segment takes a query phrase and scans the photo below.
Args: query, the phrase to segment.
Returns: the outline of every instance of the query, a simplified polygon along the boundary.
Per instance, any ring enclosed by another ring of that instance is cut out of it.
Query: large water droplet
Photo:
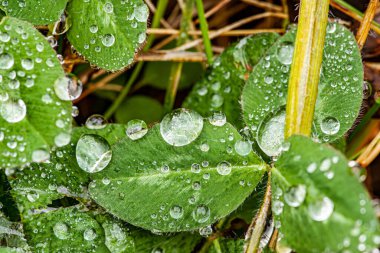
[[[101,39],[103,45],[107,47],[111,47],[115,42],[115,38],[113,34],[106,34],[102,37],[102,41]]]
[[[96,135],[83,135],[79,140],[76,147],[76,159],[80,168],[85,171],[89,173],[93,173],[101,171],[108,165],[111,160],[112,156],[112,151],[109,144],[103,137]]]
[[[127,123],[126,128],[126,133],[129,138],[133,140],[136,140],[142,138],[148,131],[148,129],[146,124],[143,120],[135,119],[137,120],[132,120]]]
[[[203,118],[197,113],[193,111],[185,109],[177,109],[171,113],[166,115],[163,119],[160,125],[160,132],[163,139],[169,144],[175,146],[185,146],[193,141],[199,136],[202,131],[203,127]]]
[[[64,240],[62,239],[67,239],[69,236],[69,226],[62,222],[58,222],[54,225],[53,229],[54,235],[59,239]]]
[[[230,163],[225,161],[221,162],[217,165],[217,172],[221,175],[227,175],[231,173],[232,167]]]
[[[174,219],[178,219],[182,217],[183,215],[183,208],[180,206],[176,205],[172,207],[169,212],[171,217]]]
[[[14,63],[14,59],[12,55],[8,53],[3,53],[1,54],[0,55],[0,69],[9,69],[13,67]]]
[[[236,141],[235,146],[234,144],[235,150],[239,155],[243,156],[247,156],[252,150],[252,146],[250,142],[249,141],[240,140]]]
[[[57,96],[62,100],[67,101],[71,101],[76,99],[81,95],[83,87],[82,82],[78,79],[73,76],[72,77],[66,76],[65,76],[56,80],[55,84],[54,85],[54,89]]]
[[[308,207],[308,211],[311,218],[316,221],[324,221],[328,219],[331,215],[333,213],[334,207],[334,203],[327,197],[323,197],[322,199],[317,201],[313,203],[310,203]]]
[[[339,120],[334,117],[327,117],[323,119],[321,123],[321,128],[322,132],[326,134],[327,135],[333,135],[339,132],[340,128],[340,124]]]
[[[204,205],[199,205],[193,210],[192,215],[193,219],[199,223],[203,223],[207,221],[210,217],[210,210],[208,206]]]
[[[26,70],[32,70],[34,67],[34,61],[32,59],[28,58],[24,59],[22,59],[21,62],[22,67]]]
[[[8,100],[0,102],[0,114],[4,120],[10,123],[14,123],[19,122],[25,118],[27,109],[25,104],[23,100],[21,99],[16,100],[12,99],[8,99]]]
[[[284,141],[284,137],[285,115],[285,110],[282,109],[276,113],[272,114],[272,113],[267,116],[260,124],[257,136],[258,143],[261,149],[269,156],[278,156],[281,151],[282,144]]]
[[[294,47],[292,43],[284,43],[278,48],[277,53],[277,57],[280,62],[285,65],[290,65],[292,62]]]
[[[45,161],[49,159],[50,157],[50,156],[49,152],[43,149],[37,149],[32,152],[32,158],[33,162],[37,162],[37,163]]]
[[[289,206],[296,207],[300,206],[304,201],[306,196],[306,186],[304,185],[297,185],[299,186],[295,186],[288,189],[284,196],[285,201]]]

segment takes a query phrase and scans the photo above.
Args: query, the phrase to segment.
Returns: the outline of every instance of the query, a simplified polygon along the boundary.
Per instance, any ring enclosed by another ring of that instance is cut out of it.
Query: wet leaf
[[[184,102],[183,107],[192,109],[197,111],[204,116],[209,116],[212,111],[222,111],[226,114],[228,122],[239,128],[244,126],[241,115],[241,107],[239,101],[243,87],[248,76],[251,71],[263,55],[275,41],[279,35],[272,33],[265,33],[242,39],[236,44],[226,49],[210,68],[203,79],[196,84],[191,92]]]
[[[55,53],[42,35],[29,23],[5,16],[0,24],[0,31],[1,35],[0,48],[3,49],[0,55],[0,75],[2,79],[0,86],[0,149],[3,153],[0,157],[0,168],[21,166],[32,161],[39,162],[48,159],[50,147],[64,145],[70,139],[71,123],[71,101],[61,101],[55,92],[54,83],[64,77],[64,73]]]
[[[59,20],[60,17],[63,13],[66,6],[68,0],[58,0],[54,1],[48,0],[11,0],[9,1],[3,1],[3,3],[0,7],[5,11],[7,15],[33,23],[35,25],[45,25],[53,23]],[[5,2],[8,4],[3,4]]]
[[[28,250],[28,246],[24,237],[23,231],[22,230],[22,226],[20,223],[14,222],[9,221],[1,212],[0,214],[0,236],[1,246],[5,246],[8,248],[0,248],[0,252],[17,252],[18,249],[21,252]]]
[[[147,20],[149,16],[149,10],[143,0],[121,1],[111,0],[113,1],[95,0],[89,1],[71,1],[67,8],[68,16],[71,20],[71,27],[68,32],[68,39],[78,52],[86,58],[91,63],[101,68],[111,71],[119,70],[133,63],[135,55],[144,42],[146,38]]]
[[[188,231],[204,227],[227,215],[237,208],[253,191],[260,180],[265,170],[265,164],[252,152],[244,156],[238,154],[234,148],[235,143],[242,139],[235,129],[228,123],[222,126],[215,126],[200,118],[204,128],[196,133],[200,135],[193,138],[198,115],[182,110],[170,114],[177,126],[166,129],[166,118],[162,121],[161,125],[157,124],[143,137],[137,140],[124,139],[112,146],[113,159],[105,169],[98,173],[91,174],[93,181],[89,187],[90,195],[97,203],[116,216],[132,224],[146,229],[165,232],[173,231]],[[184,140],[191,134],[192,140],[184,145]],[[175,146],[169,145],[166,141],[173,142]],[[164,140],[163,136],[172,138]]]
[[[337,23],[330,23],[327,32],[317,99],[313,126],[314,138],[322,142],[332,142],[345,134],[351,127],[358,115],[362,99],[363,68],[359,49],[351,32]],[[257,138],[258,143],[263,151],[269,156],[278,155],[280,146],[283,139],[286,100],[287,96],[288,82],[295,38],[296,28],[294,27],[273,45],[255,67],[244,88],[241,101],[244,114],[244,120],[251,129],[253,136]]]
[[[72,139],[70,144],[54,151],[51,155],[51,163],[34,164],[34,163],[22,170],[8,171],[10,183],[12,187],[12,194],[18,205],[19,209],[24,215],[28,215],[31,210],[45,208],[54,200],[63,198],[64,196],[76,198],[80,200],[89,200],[86,189],[89,182],[89,175],[79,167],[76,158],[76,144],[82,135],[87,134],[95,134],[105,139],[110,145],[114,144],[117,140],[126,136],[125,131],[125,125],[106,125],[103,129],[89,129],[85,127],[79,127],[73,129]]]
[[[275,216],[276,224],[283,235],[283,242],[298,252],[343,252],[347,250],[353,252],[366,252],[378,246],[380,239],[378,232],[378,223],[368,194],[357,178],[348,167],[348,162],[344,156],[330,147],[316,143],[305,137],[296,136],[289,139],[290,148],[280,156],[272,171],[272,211]]]

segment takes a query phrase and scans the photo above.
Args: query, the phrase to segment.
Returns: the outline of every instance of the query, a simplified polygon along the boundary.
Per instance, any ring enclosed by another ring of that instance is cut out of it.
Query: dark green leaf
[[[38,162],[47,158],[50,147],[63,145],[62,140],[69,140],[71,128],[71,101],[61,101],[55,93],[54,85],[57,80],[64,77],[64,73],[54,51],[44,37],[29,23],[5,16],[0,24],[0,31],[1,35],[0,46],[1,51],[0,58],[0,75],[2,79],[0,86],[0,149],[3,153],[0,157],[0,168],[21,166],[34,160]]]
[[[132,0],[128,1],[112,0],[109,1],[101,0],[80,1],[71,1],[68,5],[67,11],[72,24],[68,32],[68,39],[78,52],[93,64],[104,69],[112,71],[119,70],[133,63],[135,55],[145,41],[146,37],[147,21],[149,14],[149,10],[143,0]]]
[[[367,252],[380,244],[380,236],[376,234],[378,230],[378,223],[368,194],[348,166],[348,162],[342,154],[327,146],[315,143],[306,137],[296,136],[289,139],[290,148],[280,156],[272,171],[272,210],[275,215],[276,223],[280,231],[284,236],[283,241],[298,252],[346,252]]]
[[[225,253],[240,253],[244,252],[244,240],[240,239],[221,239],[219,240],[220,252]],[[215,249],[215,244],[210,246],[208,253],[218,253],[219,251]]]
[[[350,129],[358,114],[361,105],[362,97],[363,68],[360,53],[353,34],[342,26],[336,23],[331,23],[328,27],[325,44],[322,67],[314,118],[314,138],[322,142],[331,142],[342,136]],[[277,41],[255,67],[244,88],[241,102],[244,114],[244,120],[251,129],[253,135],[258,139],[258,143],[264,152],[269,156],[274,156],[278,154],[284,131],[285,109],[289,76],[296,31],[295,26]]]
[[[7,15],[31,22],[35,25],[46,25],[58,21],[64,10],[66,6],[68,0],[57,0],[53,1],[49,0],[10,0],[8,1],[3,1],[1,7],[7,14]],[[3,4],[6,2],[8,4]]]
[[[242,89],[249,73],[263,55],[279,36],[273,33],[266,33],[244,38],[236,44],[226,49],[219,58],[217,58],[202,80],[195,85],[192,91],[185,101],[183,106],[197,111],[204,116],[209,116],[211,111],[222,111],[226,114],[228,122],[239,128],[243,127],[244,123],[242,122],[240,99]]]

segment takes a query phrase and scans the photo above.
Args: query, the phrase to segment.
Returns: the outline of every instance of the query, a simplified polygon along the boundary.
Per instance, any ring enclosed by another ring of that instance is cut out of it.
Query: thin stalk
[[[299,21],[291,70],[289,81],[286,114],[285,139],[294,134],[300,134],[310,136],[311,132],[315,106],[318,90],[318,86],[322,61],[325,37],[328,20],[329,4],[329,0],[301,0],[299,17]]]
[[[269,171],[268,176],[268,180],[263,202],[258,213],[256,217],[252,222],[248,229],[247,235],[246,238],[245,253],[254,253],[258,252],[261,238],[265,228],[268,215],[270,211],[271,199],[271,174]]]
[[[135,67],[127,83],[119,94],[118,96],[113,103],[107,110],[104,115],[105,119],[109,119],[115,112],[120,105],[124,100],[133,84],[137,79],[143,67],[144,62],[139,62]],[[160,25],[160,21],[164,15],[168,2],[168,0],[158,0],[157,7],[155,14],[154,14],[152,23],[151,27],[154,28],[158,28]],[[145,52],[149,50],[149,49],[152,45],[155,39],[155,35],[150,35],[148,38],[143,50]]]
[[[343,0],[332,0],[331,3],[331,5],[354,19],[360,22],[362,22],[363,18],[364,18],[364,14],[349,4]],[[375,21],[372,21],[371,24],[371,29],[373,29],[376,33],[380,34],[380,24]]]
[[[175,101],[180,79],[182,73],[183,63],[176,63],[172,65],[169,85],[166,91],[164,103],[164,113],[168,113],[168,112],[172,111]],[[186,42],[188,38],[188,32],[190,29],[192,18],[194,4],[194,0],[186,0],[185,6],[184,6],[181,20],[180,35],[177,41],[177,46],[179,46]]]
[[[214,241],[213,239],[214,250],[215,248],[216,253],[223,253],[221,249],[220,242],[219,244],[219,240],[217,237]]]
[[[357,32],[356,38],[359,48],[362,49],[367,39],[370,30],[371,22],[372,22],[376,12],[377,7],[379,0],[370,0],[370,2],[366,11],[365,15]]]
[[[210,39],[209,37],[208,24],[205,16],[203,4],[202,0],[195,0],[199,19],[200,23],[200,26],[202,33],[204,47],[206,54],[208,62],[208,64],[212,64],[213,56],[212,48]]]

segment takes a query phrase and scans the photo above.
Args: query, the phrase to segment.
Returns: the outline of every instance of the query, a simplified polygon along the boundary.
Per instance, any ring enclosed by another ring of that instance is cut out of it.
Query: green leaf
[[[24,237],[21,224],[15,222],[11,222],[7,219],[6,219],[2,213],[0,213],[0,237],[1,245],[3,246],[7,246],[8,248],[7,247],[8,252],[13,252],[18,250],[22,251],[28,249],[28,246]],[[5,251],[5,249],[0,249],[0,252]]]
[[[161,104],[155,99],[145,96],[137,95],[126,99],[118,108],[115,114],[115,118],[118,123],[127,123],[131,120],[135,119],[139,119],[143,120],[147,123],[151,123],[159,121],[162,117],[163,112],[163,108]]]
[[[93,0],[89,1],[70,1],[67,8],[68,16],[71,20],[72,24],[67,35],[69,40],[78,52],[93,64],[101,68],[112,71],[119,70],[133,63],[135,55],[145,41],[146,37],[147,21],[149,14],[149,10],[143,0],[132,0],[128,1],[112,0],[107,1],[103,0]]]
[[[195,130],[193,126],[199,122],[192,121],[200,115],[183,110],[169,115],[177,125],[165,132],[166,116],[161,125],[157,124],[143,137],[135,141],[124,139],[112,146],[112,154],[113,158],[107,168],[100,172],[90,175],[94,180],[89,187],[89,191],[92,198],[109,212],[122,219],[134,225],[150,230],[156,230],[164,232],[188,231],[209,225],[232,212],[252,193],[265,171],[265,165],[253,152],[243,157],[234,150],[234,144],[242,139],[236,130],[228,123],[222,126],[214,126],[206,120],[198,137],[188,145],[180,146],[172,146],[163,140],[160,129],[170,137],[184,137],[184,135],[178,136],[183,128],[183,134],[193,134]],[[180,122],[188,117],[181,114],[189,113],[188,121]]]
[[[235,239],[237,240],[229,239],[220,239],[219,242],[220,248],[220,252],[225,253],[223,252],[234,253],[239,253],[244,252],[244,240],[242,239]],[[215,249],[215,245],[212,245],[209,249],[208,253],[218,253],[219,251]]]
[[[187,232],[180,233],[176,233],[172,235],[156,235],[151,233],[147,231],[135,229],[131,231],[131,235],[134,239],[135,243],[135,252],[150,252],[154,253],[158,252],[173,253],[190,253],[194,252],[195,246],[200,242],[201,238],[198,233],[185,233]]]
[[[25,232],[29,245],[33,248],[33,252],[110,252],[105,245],[105,233],[103,228],[90,213],[81,211],[74,207],[70,208],[63,208],[43,213],[37,214],[24,221]]]
[[[170,81],[171,69],[174,63],[170,62],[146,62],[144,70],[142,84],[146,84],[158,89],[166,90],[169,85]],[[199,63],[184,63],[179,84],[179,89],[189,88],[192,84],[201,79],[203,72],[203,66]]]
[[[68,0],[58,0],[54,1],[48,0],[12,0],[8,1],[4,1],[0,8],[4,10],[8,16],[10,16],[30,22],[35,25],[45,25],[53,23],[59,20],[64,11]],[[5,6],[4,2],[8,3]]]
[[[241,107],[239,101],[243,87],[248,75],[259,60],[268,49],[277,39],[278,35],[274,33],[265,33],[249,37],[243,38],[242,40],[228,48],[217,58],[202,80],[196,84],[191,92],[184,102],[183,107],[192,109],[197,111],[204,116],[209,116],[211,111],[222,111],[226,114],[228,122],[241,129],[244,125],[241,119]]]
[[[62,137],[68,139],[71,129],[71,101],[61,101],[55,93],[54,88],[55,81],[64,77],[64,73],[54,51],[44,37],[29,23],[5,16],[0,24],[1,39],[0,44],[1,53],[0,58],[0,75],[2,79],[0,86],[0,149],[3,153],[0,157],[0,168],[21,166],[33,160],[38,161],[48,157],[48,152],[50,148],[61,143]]]
[[[20,210],[27,217],[31,210],[45,208],[55,200],[65,197],[65,196],[75,198],[82,201],[89,199],[86,188],[89,182],[89,175],[79,167],[75,157],[76,151],[76,144],[82,135],[87,134],[95,134],[104,138],[111,145],[115,143],[120,139],[126,136],[125,131],[125,126],[122,125],[110,124],[101,129],[89,129],[85,127],[74,128],[70,145],[55,150],[51,155],[50,163],[35,164],[34,163],[22,170],[15,170],[14,173],[9,172],[8,178],[12,187],[12,194]]]
[[[359,49],[351,32],[337,23],[331,23],[328,27],[325,43],[323,60],[313,125],[314,138],[322,142],[331,142],[342,136],[350,129],[358,114],[361,105],[362,97],[363,68]],[[296,31],[294,27],[277,41],[255,67],[243,90],[242,97],[242,104],[244,120],[251,129],[253,136],[258,139],[258,143],[264,152],[269,156],[277,155],[283,138],[286,102],[289,76]]]
[[[343,252],[347,250],[351,252],[367,252],[379,245],[380,238],[377,234],[379,226],[368,194],[348,166],[348,162],[342,154],[327,146],[315,143],[307,137],[295,136],[289,139],[290,148],[280,156],[272,171],[272,210],[275,216],[277,226],[284,237],[284,242],[298,252]]]

